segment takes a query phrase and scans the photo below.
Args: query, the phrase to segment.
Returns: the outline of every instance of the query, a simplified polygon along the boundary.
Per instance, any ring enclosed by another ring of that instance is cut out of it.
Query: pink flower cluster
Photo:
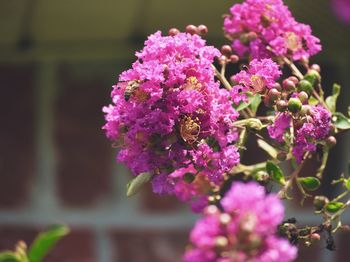
[[[184,258],[185,262],[251,262],[255,261],[264,262],[286,262],[293,261],[296,257],[297,253],[297,249],[286,240],[276,236],[277,227],[282,221],[284,214],[284,209],[282,204],[276,195],[272,194],[266,195],[264,187],[252,182],[246,184],[239,182],[234,182],[233,186],[226,194],[221,203],[223,209],[221,212],[216,206],[210,206],[205,210],[204,217],[197,222],[191,233],[190,238],[192,246],[185,254]]]
[[[234,143],[237,138],[237,132],[233,125],[239,114],[233,109],[228,91],[220,89],[220,85],[214,78],[214,71],[211,66],[215,57],[221,54],[215,47],[207,46],[201,36],[184,33],[179,33],[173,36],[162,36],[160,32],[156,32],[146,40],[144,49],[136,53],[137,61],[133,63],[132,68],[122,73],[119,78],[119,82],[113,87],[112,96],[113,104],[103,109],[106,114],[105,118],[107,122],[104,127],[109,138],[119,142],[121,148],[118,155],[118,160],[126,165],[137,175],[143,172],[150,172],[154,174],[152,182],[154,191],[158,193],[174,193],[174,186],[179,180],[180,175],[169,175],[178,169],[192,167],[194,176],[200,171],[211,183],[220,183],[224,172],[228,171],[239,162],[239,155]]]
[[[317,142],[321,141],[329,135],[331,123],[331,113],[326,109],[322,106],[314,106],[311,110],[310,116],[307,121],[301,127],[296,130],[296,136],[294,145],[293,150],[293,154],[298,162],[301,162],[305,153],[308,152],[316,152],[316,146]]]
[[[326,109],[322,106],[318,105],[319,106],[311,106],[310,114],[306,116],[305,122],[300,126],[294,125],[295,131],[294,129],[295,136],[292,153],[296,159],[299,164],[303,159],[303,157],[306,152],[315,152],[317,143],[325,139],[329,135],[331,124],[331,113]],[[286,112],[277,115],[273,124],[268,127],[269,136],[279,142],[283,142],[284,138],[284,134],[286,134],[291,125],[292,117],[290,113]]]
[[[231,14],[224,19],[224,28],[226,36],[232,41],[232,46],[239,56],[245,56],[247,55],[253,58],[266,58],[276,56],[287,56],[294,60],[299,60],[303,57],[307,58],[317,53],[322,49],[319,43],[319,39],[312,35],[311,26],[297,22],[294,18],[286,5],[284,5],[282,0],[247,0],[242,3],[233,5],[230,10]]]
[[[270,59],[263,59],[259,60],[255,59],[250,62],[247,70],[242,70],[231,78],[238,84],[233,86],[231,93],[232,100],[238,105],[241,101],[246,101],[247,97],[246,97],[245,93],[249,91],[253,93],[263,93],[267,89],[273,88],[276,83],[276,81],[282,74],[280,70],[278,65]]]

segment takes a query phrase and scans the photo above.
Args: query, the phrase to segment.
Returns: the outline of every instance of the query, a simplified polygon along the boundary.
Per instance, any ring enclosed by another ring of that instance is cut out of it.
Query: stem
[[[231,90],[232,88],[230,84],[226,78],[225,77],[225,76],[220,73],[214,65],[211,65],[215,72],[215,76],[217,77],[227,90]]]
[[[289,58],[282,56],[283,60],[289,67],[295,76],[297,76],[300,80],[304,78],[304,76],[303,75],[295,65],[295,64],[288,59]]]
[[[346,191],[345,191],[337,197],[332,200],[335,202],[337,202],[338,201],[347,195],[349,192],[347,189]]]
[[[323,153],[321,165],[318,169],[316,175],[317,178],[322,179],[323,173],[326,166],[329,155],[329,150],[328,148],[324,148]]]

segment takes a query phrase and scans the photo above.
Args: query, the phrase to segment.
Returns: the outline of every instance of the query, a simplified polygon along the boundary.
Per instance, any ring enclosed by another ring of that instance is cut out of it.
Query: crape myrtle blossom
[[[177,195],[184,200],[188,200],[198,192],[206,190],[199,188],[199,183],[192,184],[180,182],[181,173],[182,169],[190,168],[195,177],[199,172],[198,182],[202,178],[209,183],[219,184],[223,178],[223,174],[239,163],[239,154],[234,144],[238,137],[237,131],[233,124],[239,115],[232,106],[232,102],[228,90],[220,89],[220,85],[214,78],[214,71],[211,66],[215,57],[220,55],[219,51],[211,46],[206,46],[205,41],[199,36],[186,33],[181,33],[171,36],[162,36],[159,31],[147,38],[144,49],[136,53],[138,59],[133,63],[132,68],[122,73],[119,78],[119,82],[114,87],[111,96],[114,103],[104,108],[106,123],[104,127],[108,138],[119,143],[121,148],[118,155],[118,160],[128,166],[136,176],[144,171],[154,174],[152,181],[154,192],[162,194],[168,193]],[[181,195],[180,191],[187,192]]]
[[[246,92],[257,93],[264,93],[266,90],[271,89],[275,86],[277,80],[281,75],[282,73],[277,63],[276,63],[270,59],[263,59],[259,60],[254,58],[249,64],[246,70],[242,70],[238,73],[234,75],[231,79],[236,83],[230,91],[233,102],[237,105],[241,102],[246,102],[248,98],[247,98]]]
[[[322,141],[328,136],[330,132],[331,122],[331,113],[321,105],[311,106],[309,115],[306,116],[306,120],[299,126],[294,124],[294,140],[292,152],[298,163],[300,163],[303,159],[304,154],[307,152],[315,152],[317,143]],[[270,137],[280,142],[284,142],[284,134],[286,134],[292,123],[292,115],[288,111],[283,113],[279,113],[275,118],[274,123],[267,128]]]
[[[241,182],[235,182],[221,201],[222,211],[215,206],[210,206],[205,209],[203,218],[198,221],[190,234],[191,246],[184,255],[184,262],[245,262],[249,261],[270,262],[284,262],[293,261],[296,257],[297,253],[297,249],[286,240],[281,238],[276,235],[277,226],[281,223],[284,215],[284,209],[282,203],[275,194],[265,195],[265,188],[253,182],[245,184]]]
[[[227,38],[231,39],[233,49],[241,56],[249,56],[252,58],[267,58],[275,56],[286,56],[294,60],[299,60],[304,57],[306,58],[317,53],[322,49],[319,43],[319,39],[312,35],[310,26],[297,22],[294,18],[286,5],[284,5],[282,0],[247,0],[240,4],[234,4],[230,10],[230,15],[227,15],[224,21],[224,30]],[[266,47],[269,46],[270,50]]]

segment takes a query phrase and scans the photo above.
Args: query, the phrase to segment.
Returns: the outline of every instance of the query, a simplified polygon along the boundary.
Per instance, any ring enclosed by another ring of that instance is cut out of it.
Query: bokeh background
[[[108,104],[111,87],[119,73],[127,68],[134,59],[135,50],[140,49],[147,35],[159,29],[166,33],[171,26],[183,30],[187,24],[205,24],[209,27],[208,42],[218,46],[226,42],[222,36],[222,16],[235,1],[229,0],[178,0],[174,1],[154,0],[59,0],[0,0],[0,250],[13,248],[19,238],[30,243],[37,232],[54,223],[67,223],[73,232],[61,242],[45,261],[62,262],[108,262],[112,261],[133,262],[165,262],[180,261],[186,244],[188,231],[195,221],[195,217],[185,205],[170,197],[158,197],[152,194],[150,188],[146,188],[137,196],[127,199],[125,195],[125,186],[130,176],[125,168],[114,161],[116,153],[100,129],[104,122],[101,107]],[[298,20],[312,25],[315,35],[321,38],[324,51],[311,60],[322,65],[325,87],[329,91],[334,80],[344,87],[340,97],[341,109],[345,112],[350,96],[350,26],[349,22],[350,10],[348,0],[291,0],[287,2]],[[324,243],[307,250],[302,250],[298,261],[327,261],[346,262],[350,256],[350,234],[339,234],[337,238],[338,251],[334,253],[327,251]],[[326,174],[328,181],[346,170],[347,162],[350,158],[350,139],[342,135],[332,154]],[[292,205],[288,216],[298,216],[301,224],[319,223],[310,210]],[[338,188],[324,192],[331,196],[336,194]],[[350,221],[349,215],[345,215],[344,219]]]

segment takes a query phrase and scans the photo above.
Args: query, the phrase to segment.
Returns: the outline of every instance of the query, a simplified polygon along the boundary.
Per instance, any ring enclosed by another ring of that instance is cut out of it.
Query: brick
[[[336,257],[335,262],[347,262],[349,261],[350,253],[349,245],[350,239],[350,232],[346,232],[342,233],[337,233],[336,247],[335,256]]]
[[[45,258],[43,262],[96,262],[95,243],[95,239],[93,233],[87,229],[75,229],[73,228],[72,232],[68,235],[59,241],[51,252]]]
[[[16,245],[17,244],[19,240],[23,240],[27,245],[33,241],[38,232],[38,229],[29,226],[21,225],[20,226],[16,225],[0,225],[0,251],[5,250],[14,250]]]
[[[137,231],[117,231],[112,236],[112,240],[115,246],[116,253],[113,261],[134,262],[175,262],[182,261],[182,257],[188,240],[188,232],[179,230],[178,231],[164,230],[165,231],[157,230],[141,230]]]
[[[179,201],[175,196],[169,196],[165,195],[163,196],[153,193],[152,190],[151,184],[147,184],[149,185],[145,185],[145,188],[140,192],[142,195],[140,202],[141,200],[141,209],[146,212],[160,213],[171,212],[178,212],[179,208],[184,205],[184,204]]]
[[[0,208],[16,208],[25,205],[29,195],[30,187],[29,181],[34,172],[35,151],[34,144],[34,80],[35,69],[33,64],[15,65],[8,65],[2,64],[0,67],[0,81],[1,85],[0,108],[0,117],[1,121],[0,136],[0,172],[1,176],[0,191]]]
[[[104,86],[109,87],[111,83],[107,83],[103,76],[96,75],[92,72],[75,72],[70,65],[63,65],[59,71],[59,88],[55,106],[55,143],[57,151],[57,179],[58,191],[61,201],[68,206],[87,206],[95,204],[104,199],[111,193],[112,153],[110,142],[105,137],[101,128],[104,122],[102,110],[103,106],[109,103],[109,89],[100,87]]]
[[[305,245],[301,244],[298,247],[298,258],[294,261],[296,262],[315,261],[320,261],[321,257],[321,243],[317,243],[317,244],[312,245],[309,247],[305,247]]]

